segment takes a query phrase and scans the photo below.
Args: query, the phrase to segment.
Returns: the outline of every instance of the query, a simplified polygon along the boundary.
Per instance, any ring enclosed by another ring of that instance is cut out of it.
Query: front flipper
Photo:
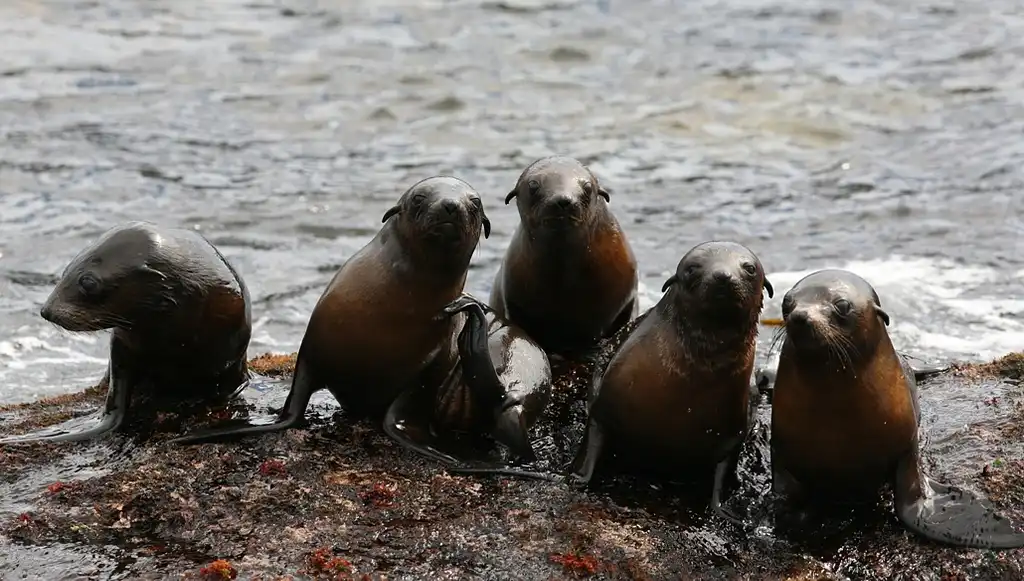
[[[898,517],[908,528],[924,537],[941,543],[969,548],[1004,549],[1024,547],[1024,534],[1007,519],[997,513],[989,503],[960,488],[938,482],[924,475],[920,468],[918,456],[916,451],[903,458],[898,466],[895,482],[895,503]]]
[[[572,466],[571,480],[579,487],[586,487],[591,480],[604,447],[604,436],[602,428],[598,422],[592,419],[588,423],[587,428]]]
[[[293,382],[285,403],[276,420],[268,424],[250,424],[242,427],[200,430],[168,441],[174,444],[194,444],[230,440],[246,436],[276,432],[300,426],[304,421],[305,411],[312,396],[315,392],[324,387],[323,383],[303,357],[301,349],[297,358]]]
[[[722,518],[734,524],[739,525],[743,525],[743,519],[732,511],[723,506],[722,500],[725,495],[726,479],[735,473],[738,464],[739,456],[739,451],[730,455],[716,466],[711,503],[711,508]]]
[[[384,417],[383,428],[386,434],[404,448],[441,464],[449,473],[471,475],[501,475],[553,481],[559,481],[558,476],[537,472],[516,470],[505,467],[480,465],[474,466],[466,466],[453,456],[440,450],[435,437],[429,429],[429,419],[425,417],[424,410],[430,410],[429,391],[419,389],[411,389],[399,395],[389,407]]]
[[[0,444],[19,443],[78,441],[90,440],[116,430],[123,424],[134,386],[139,378],[132,368],[126,365],[127,358],[131,356],[127,349],[117,337],[111,338],[110,359],[108,366],[108,390],[102,411],[95,417],[84,420],[79,418],[65,422],[59,425],[16,436],[10,436],[0,440]],[[84,429],[75,429],[83,424],[93,424]]]

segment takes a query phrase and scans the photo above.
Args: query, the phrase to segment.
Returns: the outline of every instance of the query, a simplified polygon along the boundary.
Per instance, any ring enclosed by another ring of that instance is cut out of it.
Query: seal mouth
[[[582,218],[575,212],[549,212],[542,216],[540,222],[544,227],[554,229],[570,229],[582,223]]]
[[[108,329],[118,325],[107,322],[101,317],[75,309],[61,308],[52,308],[44,307],[40,313],[43,319],[50,323],[70,332],[92,332]]]
[[[431,229],[431,235],[442,240],[452,242],[459,240],[462,236],[462,231],[461,224],[452,220],[436,222]]]

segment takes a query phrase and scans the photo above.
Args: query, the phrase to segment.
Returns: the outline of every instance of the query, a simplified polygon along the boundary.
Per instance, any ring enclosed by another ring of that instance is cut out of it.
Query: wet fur
[[[750,385],[759,316],[763,304],[762,285],[771,291],[757,257],[744,248],[723,243],[711,243],[697,246],[691,253],[720,245],[751,259],[757,271],[737,287],[740,293],[734,304],[710,303],[711,297],[719,287],[708,287],[679,280],[690,253],[681,260],[677,273],[666,283],[665,294],[624,342],[590,393],[588,429],[574,464],[574,478],[578,484],[588,484],[604,451],[620,452],[619,466],[675,477],[701,473],[735,457],[750,424]]]
[[[424,386],[435,389],[449,378],[459,359],[452,339],[457,330],[456,321],[437,316],[445,306],[461,295],[470,261],[482,233],[486,236],[491,229],[478,194],[466,183],[450,177],[434,177],[415,183],[382,218],[384,225],[372,240],[343,264],[317,302],[300,345],[292,389],[275,423],[201,432],[175,440],[179,443],[195,443],[277,431],[300,425],[312,393],[325,388],[352,414],[380,417],[401,393]],[[456,228],[438,229],[437,224],[454,219]]]
[[[77,432],[58,427],[36,433],[49,439],[66,440],[90,439],[121,427],[134,400],[150,400],[159,410],[188,399],[218,403],[238,393],[248,378],[245,357],[251,331],[250,297],[246,286],[236,270],[208,240],[193,231],[161,228],[145,222],[130,222],[111,229],[73,259],[41,311],[44,317],[58,326],[78,333],[113,328],[107,378],[110,387],[105,405],[92,428]],[[97,281],[100,292],[85,294],[80,285],[84,274]],[[16,441],[28,441],[36,436],[29,433]]]
[[[496,276],[489,302],[499,316],[519,325],[549,353],[572,355],[589,350],[601,339],[611,335],[639,313],[636,297],[638,281],[635,256],[618,222],[608,207],[609,194],[583,165],[571,158],[552,157],[538,160],[524,170],[505,202],[516,199],[520,220]],[[550,199],[558,197],[574,200],[574,214],[558,223],[551,221]]]
[[[1024,547],[1024,536],[973,495],[932,480],[922,473],[918,445],[920,415],[914,369],[895,350],[885,327],[890,321],[875,292],[866,281],[847,271],[825,270],[807,276],[789,291],[782,305],[787,332],[775,338],[783,341],[772,404],[771,453],[774,491],[797,501],[860,501],[874,499],[883,485],[893,484],[897,516],[908,528],[930,539],[954,545],[990,548]],[[809,324],[796,326],[797,313],[810,313]],[[846,299],[852,306],[849,314],[843,315],[837,303]]]

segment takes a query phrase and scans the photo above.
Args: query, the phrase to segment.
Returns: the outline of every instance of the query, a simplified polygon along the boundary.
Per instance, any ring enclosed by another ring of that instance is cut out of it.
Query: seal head
[[[470,259],[482,232],[485,238],[489,237],[491,225],[484,210],[480,196],[469,184],[457,178],[445,176],[437,176],[424,179],[410,187],[401,197],[396,205],[385,212],[381,222],[386,223],[394,217],[396,233],[411,253],[424,254],[431,261],[439,260],[457,264]]]
[[[116,327],[129,329],[158,318],[154,315],[174,310],[181,297],[198,291],[217,278],[211,270],[189,264],[192,268],[181,268],[186,262],[173,244],[169,244],[158,230],[145,223],[133,222],[109,230],[93,245],[80,252],[63,271],[61,278],[41,309],[40,314],[45,320],[73,332],[97,331]]]
[[[605,202],[610,200],[609,192],[599,184],[595,176],[577,160],[562,156],[554,156],[535,161],[522,172],[515,186],[504,199],[507,205],[515,197],[523,226],[529,231],[542,234],[565,234],[594,221],[600,198]]]

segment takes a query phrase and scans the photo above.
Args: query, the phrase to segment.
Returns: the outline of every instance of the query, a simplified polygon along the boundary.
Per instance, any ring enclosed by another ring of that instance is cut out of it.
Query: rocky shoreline
[[[143,442],[119,441],[85,444],[49,444],[0,449],[0,474],[4,495],[0,568],[6,576],[90,579],[575,579],[1018,579],[1024,577],[1024,550],[996,552],[946,548],[920,540],[901,529],[883,499],[874,514],[798,539],[777,537],[769,526],[743,532],[677,500],[667,487],[617,480],[583,493],[551,482],[453,476],[401,449],[367,421],[349,422],[331,405],[308,427],[236,443],[181,447],[164,444],[175,433],[158,431]],[[938,476],[985,494],[1006,513],[1024,519],[1024,354],[1013,354],[987,364],[959,364],[931,381],[1005,387],[998,422],[965,428],[962,435],[989,457],[980,471],[939,471]],[[0,433],[19,432],[85,413],[99,404],[106,389],[99,386],[79,393],[0,408]],[[590,370],[585,366],[564,367],[558,374],[555,412],[578,421],[580,387]],[[253,359],[250,367],[283,393],[294,361],[293,356],[267,355]],[[763,494],[764,477],[747,462],[748,475],[755,483],[750,499]],[[940,465],[925,448],[931,471]]]

